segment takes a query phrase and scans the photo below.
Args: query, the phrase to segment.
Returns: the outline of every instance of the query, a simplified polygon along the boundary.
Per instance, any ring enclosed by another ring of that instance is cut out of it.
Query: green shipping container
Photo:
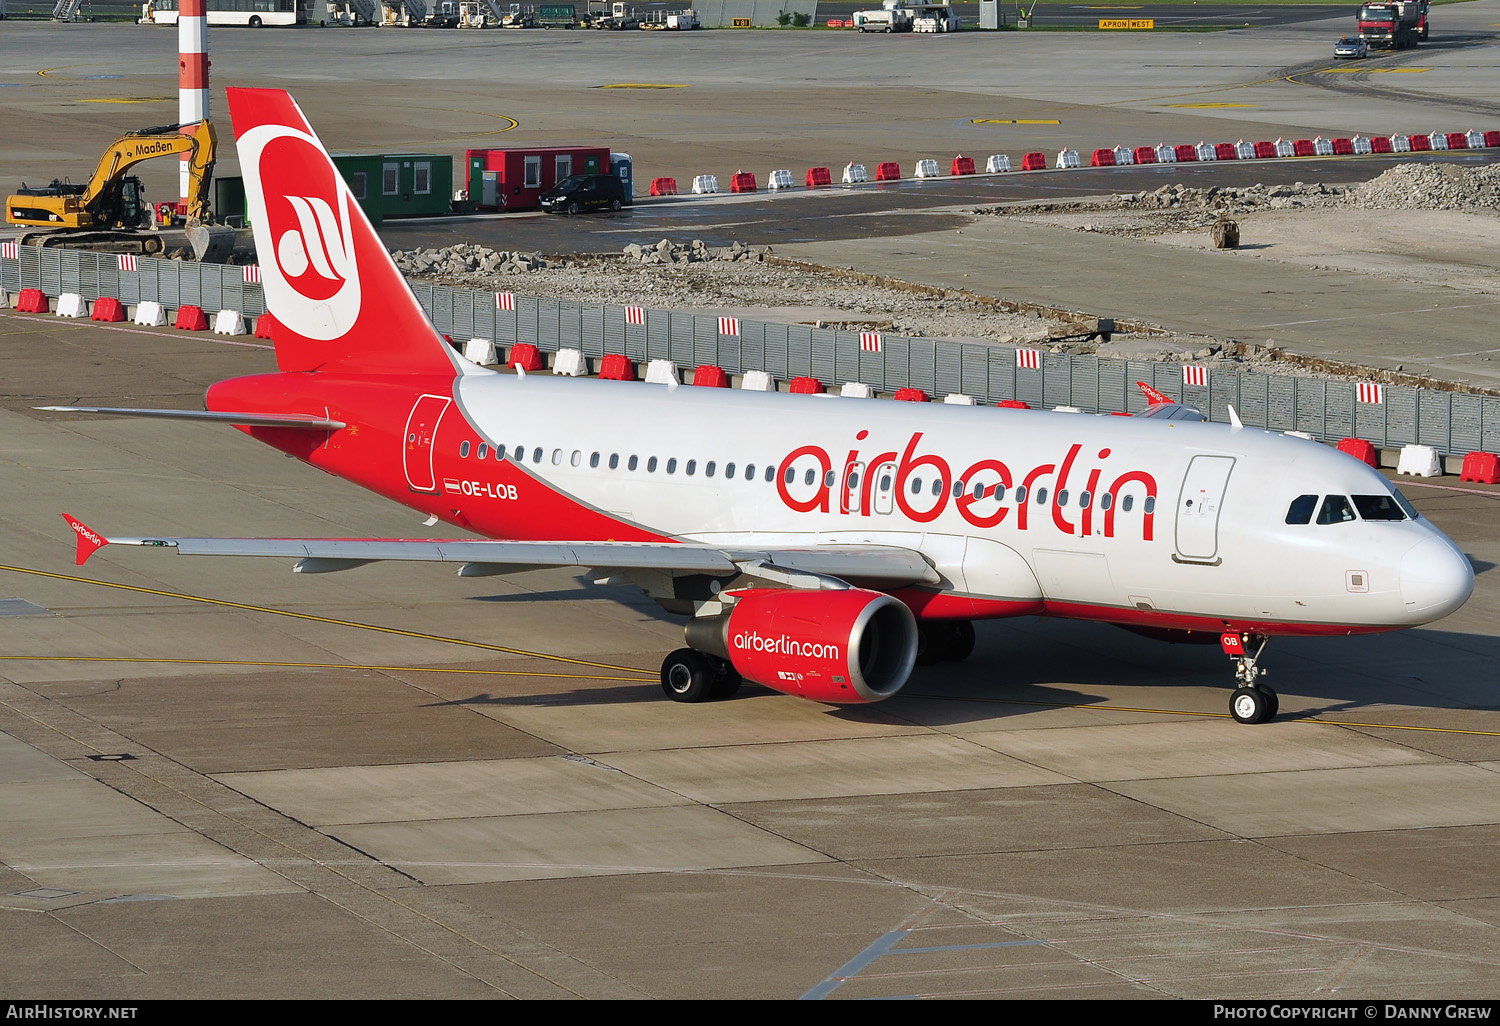
[[[372,223],[379,224],[385,219],[442,215],[451,212],[451,199],[453,188],[452,157],[427,153],[401,153],[365,155],[334,155],[332,159]]]

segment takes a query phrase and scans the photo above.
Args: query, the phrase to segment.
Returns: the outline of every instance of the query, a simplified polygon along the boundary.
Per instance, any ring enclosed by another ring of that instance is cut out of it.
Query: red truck
[[[1358,35],[1372,48],[1395,49],[1399,50],[1417,46],[1419,42],[1428,38],[1428,22],[1429,0],[1381,0],[1361,5],[1358,14]]]

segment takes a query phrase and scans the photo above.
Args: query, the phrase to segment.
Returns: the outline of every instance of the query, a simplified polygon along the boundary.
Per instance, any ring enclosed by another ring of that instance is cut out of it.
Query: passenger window
[[[632,454],[629,458],[627,466],[629,471],[634,471],[637,469],[639,460],[637,455]]]
[[[1035,498],[1036,504],[1041,505],[1046,503],[1047,494],[1047,489],[1044,487],[1036,489]]]
[[[647,466],[648,472],[654,473],[657,467],[658,461],[658,457],[653,456],[648,459]]]
[[[1014,494],[1014,500],[1018,506],[1025,503],[1027,494],[1027,489],[1024,485],[1016,487]]]
[[[708,461],[705,466],[705,475],[708,477],[714,477],[716,466],[716,461]]]
[[[551,461],[553,465],[560,465],[562,461],[563,451],[559,448],[553,450]]]
[[[1319,496],[1307,494],[1296,497],[1290,504],[1284,522],[1289,525],[1305,525],[1310,523],[1318,502]]]
[[[608,463],[609,469],[613,470],[618,468],[619,462],[619,455],[615,453],[610,455]]]
[[[498,461],[503,460],[505,455],[505,447],[500,445],[495,446],[493,451],[495,460]]]
[[[755,477],[755,468],[753,464],[750,464],[745,466],[744,479],[748,481],[753,481]]]
[[[961,497],[965,490],[964,482],[960,481],[955,481],[953,485],[952,494],[955,499]]]
[[[1155,496],[1148,495],[1145,499],[1143,507],[1144,513],[1148,515],[1153,514],[1156,502]]]
[[[667,474],[675,474],[677,464],[677,460],[674,458],[669,458],[666,464],[666,470]]]
[[[825,487],[832,488],[836,481],[836,475],[834,471],[830,470],[824,475],[824,483]]]
[[[910,492],[914,495],[919,494],[921,489],[921,478],[913,478],[911,481]]]
[[[591,454],[589,467],[596,468],[599,466],[601,454],[596,451]]]
[[[793,483],[795,478],[795,474],[792,468],[788,467],[784,474],[785,483],[789,485]]]
[[[1006,492],[1006,486],[1002,483],[995,485],[992,492],[993,496],[997,502],[1004,499]]]
[[[1100,498],[1099,507],[1101,511],[1107,511],[1113,506],[1113,497],[1111,493],[1105,492]]]
[[[686,464],[686,474],[692,477],[695,473],[697,464],[695,460],[688,460]],[[790,479],[791,471],[788,471],[788,483],[790,483]]]
[[[859,486],[860,475],[858,471],[855,471],[850,474],[847,486],[848,490],[853,491],[857,490]]]
[[[1124,512],[1130,512],[1133,506],[1133,495],[1125,495],[1121,501],[1121,510]]]
[[[466,440],[461,443],[459,450],[459,454],[461,458],[468,458],[470,447],[470,442]]]
[[[941,478],[933,480],[932,493],[935,497],[941,495],[943,490],[943,483]]]
[[[1347,497],[1340,495],[1331,495],[1325,497],[1317,518],[1317,524],[1324,525],[1347,522],[1355,520],[1355,513]]]
[[[1090,492],[1086,490],[1079,494],[1079,507],[1086,509],[1090,506],[1092,496]]]
[[[892,485],[892,477],[888,474],[883,476],[882,477],[880,483],[880,492],[890,492]]]
[[[809,486],[813,485],[816,479],[816,474],[814,470],[808,469],[805,475],[805,483]]]
[[[726,464],[725,471],[725,477],[728,479],[733,479],[735,475],[735,469],[736,465],[732,462]]]
[[[1354,495],[1353,500],[1361,519],[1368,521],[1401,521],[1407,518],[1392,495]]]
[[[772,466],[768,465],[765,470],[765,483],[772,483],[774,479],[775,470]]]
[[[1056,503],[1060,506],[1067,506],[1068,494],[1067,489],[1060,489],[1056,497]]]
[[[538,464],[542,462],[543,458],[543,450],[540,446],[533,449],[533,462]]]
[[[488,447],[486,443],[481,442],[477,451],[477,459],[481,460],[485,459],[488,453]]]

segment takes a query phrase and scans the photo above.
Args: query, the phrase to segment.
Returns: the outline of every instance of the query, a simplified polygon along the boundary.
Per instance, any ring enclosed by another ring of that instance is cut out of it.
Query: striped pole
[[[182,134],[192,134],[198,124],[209,117],[208,71],[209,67],[206,8],[206,0],[179,0],[179,121]],[[180,163],[180,200],[185,206],[188,202],[190,189],[189,156],[184,154]]]

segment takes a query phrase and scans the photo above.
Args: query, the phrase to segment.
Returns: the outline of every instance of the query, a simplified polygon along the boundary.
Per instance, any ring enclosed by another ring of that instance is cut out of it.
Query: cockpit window
[[[1290,505],[1284,522],[1289,525],[1305,525],[1310,523],[1314,512],[1317,507],[1319,496],[1307,494],[1296,497]]]
[[[1353,495],[1353,501],[1362,520],[1369,521],[1402,521],[1408,518],[1393,495],[1386,494],[1381,495]]]
[[[1419,518],[1418,512],[1398,489],[1392,488],[1392,495],[1397,504],[1410,520],[1415,520]]]
[[[1317,524],[1324,525],[1347,522],[1355,520],[1355,513],[1347,496],[1331,495],[1325,498],[1317,518]]]

